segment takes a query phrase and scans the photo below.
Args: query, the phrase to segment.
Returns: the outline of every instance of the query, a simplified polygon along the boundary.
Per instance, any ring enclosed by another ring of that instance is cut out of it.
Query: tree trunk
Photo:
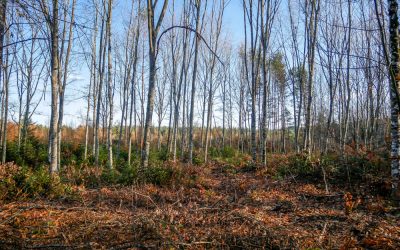
[[[73,29],[74,17],[76,0],[73,0],[72,7],[69,31],[69,36],[66,54],[64,65],[63,79],[62,84],[60,81],[59,102],[59,112],[57,136],[58,140],[58,148],[57,152],[58,156],[58,168],[60,168],[61,152],[62,130],[62,126],[64,110],[64,103],[65,91],[67,83],[68,71],[68,67],[72,48],[73,34]]]
[[[2,163],[4,164],[6,160],[7,133],[8,110],[9,87],[8,76],[4,76],[7,74],[6,68],[7,68],[7,61],[6,65],[3,65],[3,55],[4,51],[3,47],[5,34],[6,18],[7,0],[2,0],[0,3],[0,46],[0,81],[3,77],[4,81],[4,110],[2,134],[2,140],[1,144],[2,148]],[[7,57],[6,61],[8,60],[8,48],[7,51]]]
[[[98,65],[99,69],[99,83],[98,85],[96,97],[97,101],[96,106],[95,104],[96,110],[94,132],[94,147],[95,165],[99,167],[99,134],[100,120],[100,116],[102,97],[102,92],[104,77],[105,53],[105,49],[106,45],[104,41],[108,42],[104,35],[104,25],[105,19],[104,21],[105,6],[103,6],[103,11],[104,9],[102,20],[100,39],[99,54],[99,61]]]
[[[55,174],[59,172],[58,165],[58,156],[57,152],[58,148],[58,140],[57,136],[58,126],[58,108],[59,86],[59,60],[58,45],[59,41],[58,27],[59,29],[58,15],[59,11],[58,0],[53,0],[53,8],[52,15],[47,15],[47,17],[51,32],[51,92],[51,114],[49,134],[49,138],[50,156],[50,173]]]
[[[131,164],[132,144],[132,123],[134,119],[134,123],[133,125],[136,132],[136,108],[135,110],[136,99],[135,82],[137,70],[138,54],[139,37],[140,25],[140,17],[141,16],[137,15],[137,25],[135,33],[134,47],[133,56],[134,58],[132,68],[133,66],[131,79],[130,94],[131,101],[130,103],[129,120],[128,147],[128,162],[129,166]],[[140,6],[141,1],[139,0],[138,3],[138,10],[140,10]]]
[[[107,132],[107,142],[108,162],[108,166],[111,170],[113,167],[113,149],[112,151],[113,143],[112,131],[113,121],[113,89],[112,58],[112,54],[111,37],[111,33],[112,11],[112,0],[108,0],[108,10],[106,27],[107,31],[106,30],[108,42],[108,78],[108,94],[109,114],[109,118]]]
[[[145,126],[144,131],[143,142],[144,150],[143,148],[141,169],[139,169],[139,178],[142,173],[148,166],[149,155],[150,147],[150,131],[154,106],[155,85],[156,63],[157,43],[156,45],[158,33],[168,5],[168,0],[164,0],[164,3],[160,14],[156,24],[154,18],[154,13],[157,2],[157,0],[154,4],[152,0],[148,0],[147,3],[148,27],[149,45],[149,84],[146,114]]]
[[[195,44],[195,50],[193,70],[192,76],[191,93],[190,111],[189,122],[189,163],[192,164],[193,162],[193,149],[194,145],[193,138],[194,128],[193,130],[194,110],[195,95],[196,87],[196,78],[197,70],[198,52],[200,36],[196,35]],[[201,0],[196,0],[195,6],[196,8],[196,33],[200,32],[199,31],[199,28],[201,4]]]
[[[390,73],[391,77],[390,92],[391,120],[391,166],[392,186],[393,194],[396,199],[400,198],[399,174],[400,162],[400,144],[399,140],[400,118],[400,112],[398,98],[397,100],[400,87],[400,67],[399,44],[399,27],[398,8],[398,4],[397,0],[388,0],[389,6],[389,21],[390,47]]]

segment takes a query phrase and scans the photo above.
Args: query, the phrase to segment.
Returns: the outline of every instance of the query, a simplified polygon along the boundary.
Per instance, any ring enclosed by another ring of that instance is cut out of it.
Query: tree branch
[[[178,25],[174,25],[164,30],[160,35],[157,41],[156,53],[156,57],[157,57],[159,48],[159,44],[161,39],[163,35],[176,28],[185,29],[190,31],[196,34],[196,36],[202,40],[206,46],[210,51],[225,68],[225,65],[218,55],[216,53],[209,45],[203,36],[198,32],[194,29],[188,26]]]

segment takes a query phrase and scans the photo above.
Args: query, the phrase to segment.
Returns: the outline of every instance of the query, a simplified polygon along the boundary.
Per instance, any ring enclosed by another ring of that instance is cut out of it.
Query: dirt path
[[[400,249],[400,225],[399,214],[384,207],[384,202],[373,197],[361,203],[348,214],[345,211],[345,203],[342,193],[333,190],[329,195],[325,194],[322,186],[302,183],[293,180],[277,181],[265,177],[255,172],[246,172],[242,169],[215,164],[205,168],[187,171],[188,177],[183,184],[166,187],[158,187],[151,185],[140,187],[117,187],[92,190],[81,189],[75,199],[51,201],[41,200],[25,202],[12,202],[0,206],[0,249],[34,248],[49,249],[115,249],[176,248],[193,249],[216,248],[276,249],[311,248],[338,249],[366,248],[373,249]]]

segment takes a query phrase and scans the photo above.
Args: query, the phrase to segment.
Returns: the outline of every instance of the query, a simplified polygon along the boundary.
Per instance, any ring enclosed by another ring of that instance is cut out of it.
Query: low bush
[[[193,153],[193,159],[192,163],[195,165],[199,166],[205,163],[204,160],[204,154],[200,152],[196,151],[194,152]]]
[[[118,179],[119,181],[120,173],[117,171],[119,170],[113,169],[105,168],[102,172],[100,176],[100,180],[102,185],[113,185],[118,184]]]
[[[102,168],[100,168],[93,166],[85,164],[81,164],[77,165],[69,165],[62,168],[60,173],[61,179],[63,182],[68,183],[72,185],[83,185],[87,187],[96,187],[100,186],[100,177],[102,174]]]
[[[249,161],[246,161],[244,165],[240,168],[240,172],[256,172],[259,168],[259,166],[253,161],[251,160],[247,160]]]
[[[170,183],[173,173],[172,168],[168,167],[158,166],[152,166],[144,170],[144,174],[146,182],[151,183],[157,185],[165,185],[169,183]]]
[[[228,146],[224,146],[226,147],[222,148],[221,152],[221,156],[224,158],[232,158],[236,156],[237,156],[237,151],[233,148]]]
[[[367,176],[387,176],[391,174],[388,172],[390,169],[389,162],[382,157],[374,154],[355,155],[344,157],[337,154],[331,154],[323,156],[310,156],[306,154],[294,154],[290,155],[270,155],[268,161],[266,174],[274,176],[274,178],[279,179],[290,177],[300,177],[304,179],[322,180],[323,176],[322,167],[325,172],[327,179],[337,182],[349,181],[353,182],[362,180]]]
[[[220,158],[224,159],[233,158],[237,156],[238,155],[237,150],[234,149],[234,148],[227,146],[220,148],[214,147],[210,147],[209,152],[210,157],[213,159]]]
[[[18,142],[9,142],[7,146],[7,160],[16,164],[20,166],[29,166],[33,168],[37,168],[46,163],[48,158],[47,157],[48,153],[47,150],[47,146],[42,143],[38,140],[33,137],[28,139],[25,143],[18,144]]]
[[[137,169],[139,162],[134,162],[134,163],[130,165],[126,164],[125,167],[124,165],[120,171],[120,174],[118,178],[118,183],[124,185],[130,185],[134,184],[137,179]]]
[[[33,170],[26,167],[20,167],[12,163],[9,163],[0,165],[0,200],[5,200],[29,198],[43,197],[52,198],[56,198],[68,194],[71,190],[69,186],[62,183],[58,176],[51,177],[47,168],[43,167]]]
[[[230,164],[224,164],[221,170],[222,170],[223,173],[230,174],[236,174],[238,171],[234,165]]]

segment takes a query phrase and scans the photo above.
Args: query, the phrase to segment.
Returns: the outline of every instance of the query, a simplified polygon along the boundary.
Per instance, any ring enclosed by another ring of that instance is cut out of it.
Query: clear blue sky
[[[70,83],[67,87],[66,94],[64,125],[76,126],[83,123],[86,112],[86,100],[82,99],[85,94],[87,86],[89,82],[89,77],[88,70],[85,62],[81,59],[76,62],[72,62],[72,72],[70,78]],[[226,33],[229,34],[229,38],[236,47],[244,40],[243,17],[242,8],[240,0],[230,0],[230,1],[225,10],[223,24]],[[131,0],[116,0],[115,3],[113,13],[113,27],[115,35],[123,31],[123,23],[128,21],[131,8]],[[47,125],[49,121],[50,109],[50,88],[46,88],[46,97],[39,106],[32,118],[33,122]],[[82,11],[81,16],[87,15],[87,11],[85,9],[88,3],[82,0],[83,1],[78,1],[78,11]],[[118,121],[119,117],[119,101],[115,100],[115,121]],[[175,0],[175,7],[178,12],[183,3],[183,0]],[[169,2],[170,8],[174,1],[174,0],[170,0]],[[88,49],[84,49],[88,52]]]

